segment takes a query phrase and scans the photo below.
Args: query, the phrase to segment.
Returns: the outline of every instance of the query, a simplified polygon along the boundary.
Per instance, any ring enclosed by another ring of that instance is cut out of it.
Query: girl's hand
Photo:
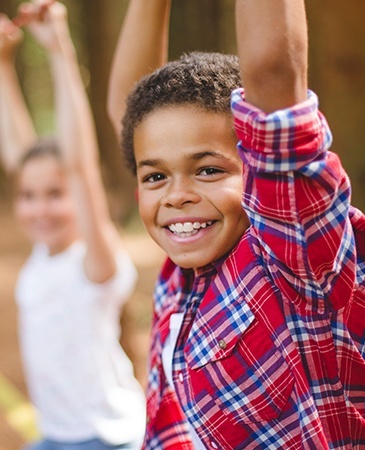
[[[22,41],[23,35],[22,31],[15,25],[12,22],[5,14],[0,14],[0,60],[8,60],[14,58],[15,51],[21,41]]]
[[[56,2],[53,0],[39,0],[39,1],[24,3],[19,7],[19,21],[23,22],[29,31],[39,43],[41,45],[49,52],[55,52],[60,51],[65,40],[70,38],[67,21],[67,12],[66,8],[62,3]]]

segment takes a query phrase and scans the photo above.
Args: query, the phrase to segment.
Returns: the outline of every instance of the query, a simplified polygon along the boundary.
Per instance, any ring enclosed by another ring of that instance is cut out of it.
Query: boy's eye
[[[198,175],[202,175],[209,176],[217,174],[223,173],[223,171],[224,170],[213,167],[205,167],[201,169],[200,169],[198,173]]]
[[[155,174],[151,174],[143,178],[143,182],[151,183],[155,183],[163,180],[166,179],[166,176],[160,173],[153,173]]]

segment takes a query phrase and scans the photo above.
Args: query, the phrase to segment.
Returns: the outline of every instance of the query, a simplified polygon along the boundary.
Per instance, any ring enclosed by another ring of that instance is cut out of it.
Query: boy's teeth
[[[180,233],[184,231],[184,224],[180,223],[177,223],[175,226],[175,228],[176,232]]]
[[[190,233],[195,230],[199,230],[201,228],[206,228],[207,226],[212,224],[212,220],[208,222],[203,222],[201,223],[197,222],[191,223],[193,222],[178,223],[169,225],[170,232],[171,231],[177,233]]]

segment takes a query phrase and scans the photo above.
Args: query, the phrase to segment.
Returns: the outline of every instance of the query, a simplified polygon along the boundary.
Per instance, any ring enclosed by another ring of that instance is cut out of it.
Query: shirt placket
[[[188,412],[189,404],[194,404],[195,402],[191,395],[191,391],[189,381],[189,372],[184,350],[188,341],[190,332],[200,305],[205,294],[209,287],[216,272],[213,266],[195,277],[191,292],[185,304],[180,306],[184,313],[184,317],[177,340],[173,356],[173,361],[172,365],[173,371],[173,379],[176,393],[182,408],[188,417]]]

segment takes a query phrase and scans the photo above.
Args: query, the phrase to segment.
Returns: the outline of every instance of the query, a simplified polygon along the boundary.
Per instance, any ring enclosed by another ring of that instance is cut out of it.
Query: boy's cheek
[[[137,190],[136,192],[138,207],[139,212],[141,219],[144,223],[147,228],[149,226],[148,225],[151,221],[154,216],[153,209],[153,202],[142,192]]]

